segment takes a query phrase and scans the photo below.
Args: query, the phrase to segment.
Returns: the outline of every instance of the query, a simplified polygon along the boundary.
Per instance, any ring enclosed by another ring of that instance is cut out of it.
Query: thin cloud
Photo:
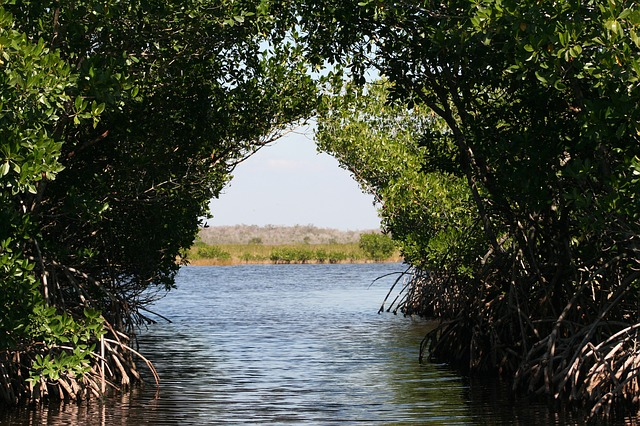
[[[326,169],[321,165],[317,164],[307,161],[293,160],[283,159],[269,159],[266,163],[268,169],[275,171],[296,171],[294,172],[303,171],[307,172],[312,171],[320,171]]]

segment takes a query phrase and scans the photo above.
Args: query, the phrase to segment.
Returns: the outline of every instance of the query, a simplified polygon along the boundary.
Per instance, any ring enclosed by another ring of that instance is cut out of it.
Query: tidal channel
[[[219,424],[354,424],[515,425],[581,424],[581,414],[557,415],[548,410],[545,404],[514,400],[510,391],[496,382],[472,382],[442,365],[418,362],[420,343],[431,324],[422,320],[378,311],[390,287],[404,269],[402,264],[333,265],[249,265],[222,267],[184,267],[178,274],[176,288],[151,308],[172,321],[161,320],[140,331],[139,350],[154,363],[162,381],[158,388],[147,373],[148,384],[131,392],[88,403],[14,410],[0,414],[0,425],[196,425]]]

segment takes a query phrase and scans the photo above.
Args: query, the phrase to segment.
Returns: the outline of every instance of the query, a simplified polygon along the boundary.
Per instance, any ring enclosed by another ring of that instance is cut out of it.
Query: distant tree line
[[[357,243],[344,243],[312,244],[305,241],[294,244],[264,244],[254,238],[247,244],[207,244],[201,241],[196,242],[187,255],[187,259],[195,265],[206,265],[248,263],[274,263],[278,264],[299,263],[327,263],[401,261],[400,257],[393,241],[389,236],[379,233],[362,233]]]

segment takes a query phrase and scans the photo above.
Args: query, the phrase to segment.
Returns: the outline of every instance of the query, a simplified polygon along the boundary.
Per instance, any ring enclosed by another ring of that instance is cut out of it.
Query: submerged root
[[[134,357],[138,357],[145,363],[152,373],[157,385],[159,381],[158,374],[150,361],[122,341],[122,334],[116,338],[103,338],[102,353],[94,352],[87,373],[76,375],[71,371],[67,371],[55,378],[41,376],[36,380],[28,380],[36,355],[43,355],[44,350],[6,351],[0,352],[0,402],[9,405],[15,405],[26,402],[61,401],[77,401],[104,397],[110,390],[121,391],[128,389],[132,384],[140,381],[141,377],[137,369]],[[50,354],[71,349],[72,348],[58,348],[54,351],[46,351]]]
[[[142,360],[150,370],[157,384],[160,380],[151,362],[135,350],[135,334],[139,326],[155,322],[145,315],[148,311],[145,307],[157,299],[167,289],[159,287],[152,290],[127,276],[123,277],[96,278],[87,273],[53,260],[46,261],[40,254],[35,260],[40,267],[39,274],[45,299],[42,303],[35,304],[31,313],[33,328],[12,339],[6,339],[0,351],[0,404],[11,405],[55,400],[74,401],[103,397],[112,391],[125,391],[142,379],[135,361]]]
[[[513,380],[514,390],[547,398],[550,402],[567,401],[587,408],[593,417],[613,415],[619,411],[640,408],[640,329],[637,289],[640,272],[635,271],[625,275],[608,264],[603,267],[583,271],[583,279],[560,292],[557,285],[542,285],[527,275],[512,278],[505,283],[488,276],[471,282],[451,276],[415,271],[411,282],[394,308],[406,314],[416,314],[440,320],[440,325],[426,336],[421,345],[421,357],[449,364],[471,374],[493,373]]]

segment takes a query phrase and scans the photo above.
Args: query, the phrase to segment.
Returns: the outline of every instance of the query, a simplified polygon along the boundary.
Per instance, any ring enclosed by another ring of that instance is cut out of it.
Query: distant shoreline
[[[318,228],[312,225],[300,226],[264,226],[239,225],[227,227],[211,227],[201,229],[197,239],[187,253],[185,259],[191,266],[225,266],[249,264],[333,264],[386,263],[401,262],[403,259],[390,237],[382,234],[380,230],[342,231],[332,229]]]
[[[299,261],[281,262],[275,262],[268,260],[244,261],[229,259],[230,260],[210,259],[200,259],[188,260],[188,263],[184,266],[192,266],[196,267],[203,266],[230,266],[253,265],[315,265],[322,264],[326,265],[347,264],[371,264],[394,263],[400,263],[403,261],[402,257],[395,257],[379,261],[369,260],[348,260],[333,262],[321,262],[313,260],[303,262]]]

